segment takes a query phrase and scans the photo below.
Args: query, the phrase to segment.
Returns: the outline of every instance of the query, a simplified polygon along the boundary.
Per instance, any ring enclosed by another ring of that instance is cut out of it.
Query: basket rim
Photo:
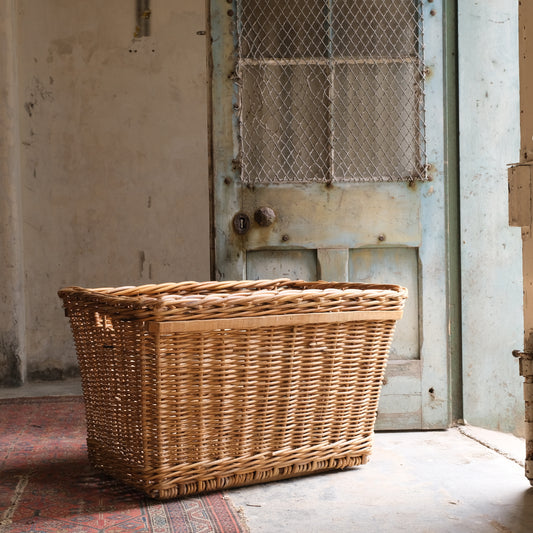
[[[288,308],[281,313],[294,312],[294,307],[299,306],[298,313],[304,313],[310,310],[340,311],[364,301],[373,302],[368,305],[401,309],[407,296],[407,289],[399,285],[350,282],[329,282],[325,281],[311,282],[282,278],[273,280],[211,282],[196,282],[192,281],[132,286],[96,288],[69,287],[59,290],[58,294],[66,305],[75,301],[95,304],[120,311],[133,312],[138,319],[143,316],[152,320],[165,320],[178,313],[180,317],[198,312],[223,312],[230,308],[249,311],[253,309],[254,314],[277,314],[280,308]]]
[[[68,286],[60,289],[58,293],[79,292],[116,296],[141,296],[149,294],[197,292],[207,291],[220,293],[224,291],[247,290],[286,289],[306,290],[313,289],[362,290],[390,290],[401,293],[405,288],[397,284],[354,282],[343,282],[319,280],[315,281],[307,281],[300,279],[294,280],[287,278],[275,278],[272,279],[224,281],[190,281],[144,284],[140,285],[126,285],[122,286],[93,288],[77,286]]]
[[[295,291],[293,294],[311,295],[314,291],[326,292],[330,294],[340,294],[368,293],[378,291],[393,297],[407,297],[407,289],[401,285],[355,282],[342,282],[293,280],[287,278],[233,281],[227,281],[223,282],[211,281],[204,282],[190,281],[151,284],[93,288],[77,286],[62,287],[57,294],[62,298],[69,296],[80,296],[126,303],[130,304],[136,302],[146,305],[164,303],[170,306],[175,298],[176,302],[182,303],[184,296],[191,296],[200,297],[204,296],[225,298],[238,294],[245,295],[274,295],[282,292]]]

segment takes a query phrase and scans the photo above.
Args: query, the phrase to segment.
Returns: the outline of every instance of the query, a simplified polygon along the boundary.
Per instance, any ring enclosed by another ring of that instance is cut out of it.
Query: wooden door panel
[[[376,429],[416,429],[421,427],[422,420],[421,368],[419,335],[418,290],[418,254],[416,248],[400,248],[396,247],[352,249],[292,249],[287,246],[282,250],[258,250],[246,252],[246,270],[248,279],[265,279],[281,277],[310,280],[323,279],[328,280],[385,283],[396,283],[407,287],[410,294],[402,319],[398,322],[382,389],[376,425]]]
[[[315,250],[295,250],[287,249],[285,250],[270,250],[248,251],[246,255],[246,278],[251,280],[260,279],[275,279],[279,278],[302,279],[310,281],[315,281],[318,279],[317,274],[317,262]]]
[[[381,392],[376,425],[377,430],[389,429],[393,428],[398,430],[419,429],[424,426],[423,415],[423,400],[421,388],[422,376],[422,365],[421,360],[403,360],[393,359],[388,362],[385,380]]]
[[[420,355],[419,336],[418,265],[418,249],[403,247],[387,247],[383,248],[374,248],[354,249],[350,250],[349,273],[349,281],[373,283],[391,283],[401,285],[407,288],[409,295],[404,311],[402,320],[398,322],[390,354],[390,359],[419,359]]]
[[[248,250],[272,248],[350,248],[354,246],[391,245],[418,246],[421,237],[420,216],[420,199],[416,188],[406,183],[353,184],[343,183],[328,184],[309,183],[296,185],[259,185],[243,189],[242,209],[253,221],[254,213],[261,207],[271,207],[276,213],[276,221],[270,227],[261,227],[253,222],[251,229],[243,238],[243,246]]]

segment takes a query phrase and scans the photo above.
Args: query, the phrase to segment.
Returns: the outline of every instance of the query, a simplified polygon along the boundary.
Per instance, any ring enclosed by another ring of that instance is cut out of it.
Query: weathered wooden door
[[[359,2],[343,0],[299,0],[294,2],[251,0],[211,0],[213,152],[214,269],[217,279],[294,278],[396,283],[408,287],[410,295],[404,316],[398,327],[380,403],[377,428],[386,429],[430,428],[445,427],[449,421],[445,220],[444,216],[442,22],[441,2],[367,0]]]

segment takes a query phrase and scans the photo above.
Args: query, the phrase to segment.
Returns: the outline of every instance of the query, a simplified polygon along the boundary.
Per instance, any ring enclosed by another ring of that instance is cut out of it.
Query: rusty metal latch
[[[526,451],[525,474],[533,487],[533,352],[529,351],[513,350],[513,356],[519,358],[520,368],[520,375],[524,377],[525,420],[526,426],[525,430],[526,436]]]
[[[514,350],[512,353],[514,357],[519,358],[520,370],[520,375],[523,377],[533,377],[533,352],[529,351]]]

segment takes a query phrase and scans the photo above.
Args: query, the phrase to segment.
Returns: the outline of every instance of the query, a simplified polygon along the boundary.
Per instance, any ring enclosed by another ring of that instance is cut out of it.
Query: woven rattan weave
[[[89,457],[95,466],[156,498],[167,498],[297,476],[319,471],[338,469],[365,463],[370,452],[381,384],[395,323],[401,316],[407,290],[393,285],[291,281],[284,280],[184,283],[96,289],[69,288],[58,291],[71,322],[79,361],[86,409]]]

